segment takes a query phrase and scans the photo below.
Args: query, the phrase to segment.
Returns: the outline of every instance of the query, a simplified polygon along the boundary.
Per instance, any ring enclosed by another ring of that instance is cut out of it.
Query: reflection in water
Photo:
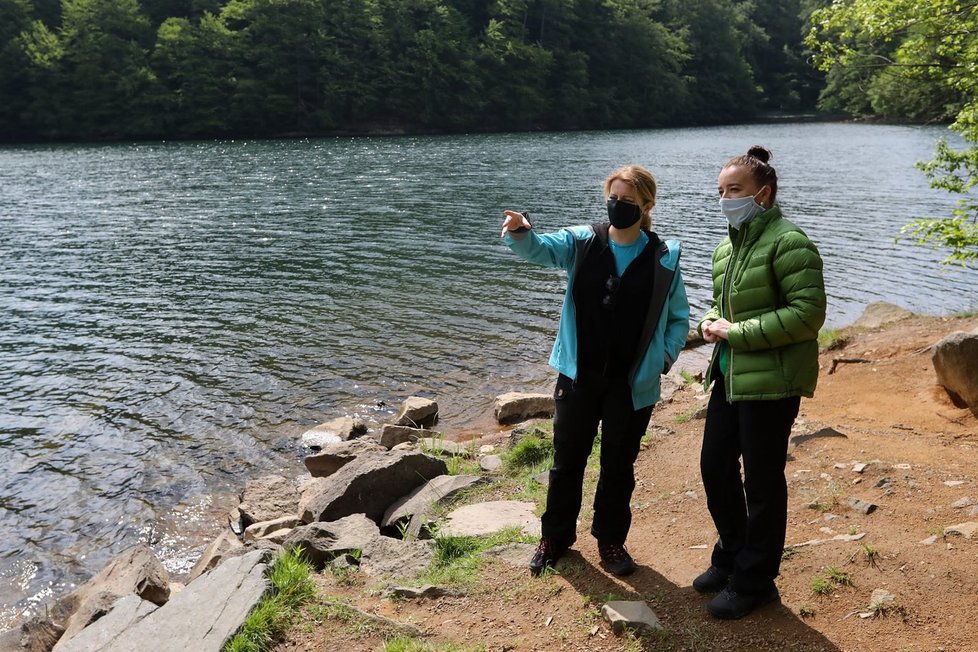
[[[174,571],[183,570],[202,540],[212,534],[244,480],[266,472],[298,473],[301,467],[294,437],[307,426],[343,414],[359,415],[375,428],[411,393],[438,399],[446,432],[490,429],[492,397],[507,390],[548,390],[553,376],[545,365],[562,297],[562,273],[522,264],[501,245],[497,231],[503,207],[529,210],[541,231],[603,219],[599,185],[609,170],[628,162],[644,163],[659,177],[660,197],[654,215],[656,231],[684,242],[683,265],[695,316],[709,301],[709,254],[725,232],[713,189],[721,162],[757,141],[774,150],[784,212],[810,233],[825,257],[832,327],[853,322],[868,301],[889,300],[922,312],[948,312],[976,307],[974,274],[957,270],[938,273],[940,254],[892,242],[901,225],[917,215],[946,215],[953,200],[929,187],[912,163],[929,157],[940,128],[818,124],[655,131],[40,147],[0,149],[0,182],[5,198],[0,235],[0,460],[0,604],[25,606],[63,583],[87,577],[135,540],[150,540]],[[8,606],[0,621],[4,626],[16,609]]]

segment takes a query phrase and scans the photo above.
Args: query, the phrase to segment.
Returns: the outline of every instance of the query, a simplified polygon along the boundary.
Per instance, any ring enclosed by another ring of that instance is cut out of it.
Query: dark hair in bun
[[[752,177],[760,187],[766,185],[771,188],[771,204],[775,202],[777,191],[777,174],[774,168],[767,163],[773,156],[771,151],[761,145],[753,145],[748,149],[747,154],[731,158],[724,164],[723,169],[734,166],[742,166],[748,169]]]

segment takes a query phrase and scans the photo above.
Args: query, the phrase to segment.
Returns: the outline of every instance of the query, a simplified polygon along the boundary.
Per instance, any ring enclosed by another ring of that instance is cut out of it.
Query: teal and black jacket
[[[636,357],[629,366],[627,377],[632,395],[633,409],[637,410],[654,404],[660,399],[660,376],[672,366],[686,342],[689,329],[689,306],[679,265],[680,243],[675,240],[661,241],[653,232],[647,231],[648,241],[646,246],[655,248],[654,256],[657,260],[649,302],[638,337]],[[549,361],[550,365],[560,373],[574,380],[579,379],[580,363],[578,340],[579,321],[575,301],[575,284],[581,264],[593,247],[607,248],[607,224],[570,227],[554,233],[540,235],[531,229],[523,238],[506,235],[505,241],[517,255],[530,262],[567,271],[568,279],[556,338]]]

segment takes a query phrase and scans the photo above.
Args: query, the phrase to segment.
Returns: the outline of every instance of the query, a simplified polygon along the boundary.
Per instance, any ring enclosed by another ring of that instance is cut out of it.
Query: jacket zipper
[[[732,284],[733,275],[736,268],[737,256],[739,248],[745,235],[747,225],[743,225],[737,236],[737,244],[732,241],[731,254],[727,267],[728,267],[724,280],[724,287],[721,288],[722,292],[721,301],[725,301],[727,306],[727,313],[726,320],[732,324],[734,321],[734,315],[730,300],[729,291]],[[727,339],[728,355],[728,368],[724,374],[725,382],[725,388],[727,403],[731,402],[732,390],[732,371],[734,366],[733,355],[733,350]]]

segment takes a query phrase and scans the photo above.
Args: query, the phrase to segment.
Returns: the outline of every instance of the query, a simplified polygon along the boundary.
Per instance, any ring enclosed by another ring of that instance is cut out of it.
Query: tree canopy
[[[949,0],[849,0],[818,9],[811,17],[812,25],[807,41],[816,50],[816,64],[827,73],[827,85],[822,99],[823,105],[842,107],[851,112],[914,120],[953,121],[951,127],[963,137],[966,146],[957,150],[945,140],[939,141],[933,160],[918,165],[927,175],[932,186],[961,196],[957,208],[950,217],[925,216],[908,224],[902,233],[922,243],[950,248],[947,261],[978,266],[978,198],[973,191],[978,183],[978,3]]]
[[[311,134],[380,129],[413,131],[611,128],[648,127],[740,121],[765,112],[812,111],[822,81],[804,62],[805,0],[377,0],[60,0],[0,0],[0,140],[89,139]]]

